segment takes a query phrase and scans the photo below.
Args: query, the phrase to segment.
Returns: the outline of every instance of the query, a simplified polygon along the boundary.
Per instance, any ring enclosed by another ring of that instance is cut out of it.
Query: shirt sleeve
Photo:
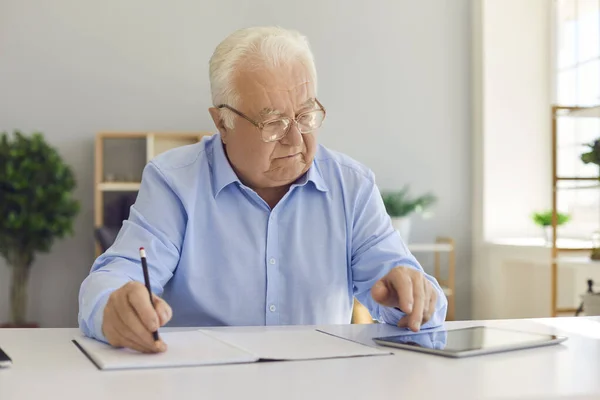
[[[125,220],[113,245],[95,261],[88,276],[82,283],[79,294],[79,312],[78,319],[80,328],[84,334],[102,341],[107,341],[102,331],[102,320],[105,306],[111,293],[130,281],[144,282],[139,253],[140,246],[145,248],[152,292],[161,296],[165,285],[171,278],[178,262],[187,219],[183,205],[162,171],[151,161],[144,169],[140,190],[134,204],[130,209],[129,219]]]
[[[397,309],[383,306],[374,301],[371,295],[371,289],[376,282],[383,277],[393,268],[397,266],[403,266],[421,271],[432,284],[438,295],[435,311],[430,320],[422,326],[422,330],[442,325],[445,320],[447,311],[447,299],[442,289],[435,278],[426,273],[416,259],[410,252],[404,243],[399,234],[393,227],[374,179],[367,184],[363,184],[359,189],[352,224],[352,249],[351,264],[353,280],[354,294],[358,301],[368,309],[375,320],[395,325],[405,314]]]

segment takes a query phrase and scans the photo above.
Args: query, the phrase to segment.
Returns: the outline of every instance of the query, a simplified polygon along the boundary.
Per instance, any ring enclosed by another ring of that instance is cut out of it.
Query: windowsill
[[[528,237],[521,238],[507,238],[486,240],[486,245],[515,247],[546,248],[550,249],[553,245],[547,244],[544,238]],[[574,249],[591,248],[592,244],[590,240],[567,238],[557,238],[557,247],[564,249]]]

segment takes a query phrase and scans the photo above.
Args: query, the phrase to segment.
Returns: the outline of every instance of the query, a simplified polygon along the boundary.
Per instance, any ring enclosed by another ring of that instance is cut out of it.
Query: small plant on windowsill
[[[594,164],[600,167],[600,137],[592,143],[587,145],[590,149],[590,151],[582,154],[581,159],[584,164]],[[600,236],[600,232],[595,232],[592,239],[593,243],[593,247],[590,256],[592,260],[600,260],[600,245],[599,240]],[[599,178],[600,180],[600,173]]]
[[[544,210],[546,211],[534,212],[532,215],[532,219],[534,223],[544,229],[545,239],[548,245],[552,242],[552,226],[553,210]],[[563,213],[557,212],[557,227],[565,224],[571,219],[570,215]]]
[[[584,164],[587,164],[591,163],[600,166],[600,138],[591,143],[586,145],[592,150],[581,155],[581,159]]]

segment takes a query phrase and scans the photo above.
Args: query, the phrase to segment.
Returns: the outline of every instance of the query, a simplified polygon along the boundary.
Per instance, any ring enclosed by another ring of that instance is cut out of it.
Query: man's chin
[[[269,177],[269,179],[281,185],[291,184],[298,180],[302,176],[303,176],[307,169],[303,166],[299,168],[287,169],[289,168],[284,168],[273,170]]]

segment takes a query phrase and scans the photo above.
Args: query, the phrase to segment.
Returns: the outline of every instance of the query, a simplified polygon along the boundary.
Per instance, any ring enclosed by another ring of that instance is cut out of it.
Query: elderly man
[[[448,304],[438,283],[424,271],[405,246],[386,213],[372,172],[352,159],[317,144],[317,132],[327,115],[324,105],[318,100],[315,64],[306,39],[297,33],[278,28],[263,27],[238,30],[218,45],[210,61],[210,82],[214,107],[208,110],[219,132],[200,143],[172,150],[153,159],[145,168],[138,197],[113,246],[96,260],[89,275],[81,285],[79,321],[83,333],[116,346],[122,346],[149,353],[167,350],[162,340],[154,341],[152,332],[168,323],[173,326],[331,324],[350,323],[354,297],[367,307],[374,319],[416,330],[442,324]],[[145,247],[154,300],[153,307],[145,287],[137,249]]]

